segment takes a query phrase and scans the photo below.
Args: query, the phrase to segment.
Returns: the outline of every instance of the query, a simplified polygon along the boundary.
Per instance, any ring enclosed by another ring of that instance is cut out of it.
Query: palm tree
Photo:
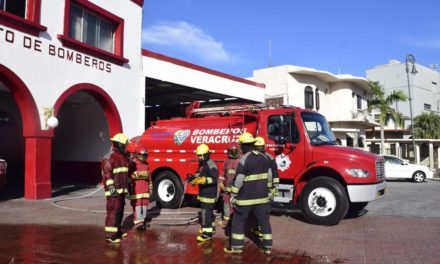
[[[380,135],[381,139],[380,154],[383,154],[384,150],[384,128],[387,123],[392,120],[396,123],[394,124],[403,125],[403,118],[402,114],[397,111],[392,107],[393,103],[401,101],[407,101],[407,96],[403,91],[399,90],[395,90],[389,94],[385,94],[383,86],[379,82],[375,81],[369,81],[369,85],[372,94],[372,98],[369,104],[368,109],[378,109],[379,113]]]
[[[417,138],[438,139],[440,138],[440,115],[437,114],[433,112],[424,112],[414,118],[414,128],[415,132],[414,132]]]

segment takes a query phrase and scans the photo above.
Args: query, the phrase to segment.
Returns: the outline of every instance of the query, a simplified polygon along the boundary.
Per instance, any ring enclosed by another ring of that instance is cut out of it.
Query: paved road
[[[386,194],[379,200],[372,202],[367,206],[368,214],[374,215],[400,216],[405,217],[425,217],[423,218],[435,217],[440,218],[440,180],[428,180],[422,183],[414,183],[409,181],[397,180],[392,181],[388,181],[387,185]]]
[[[245,253],[241,256],[230,256],[223,254],[222,249],[228,242],[223,230],[219,226],[213,242],[197,245],[195,238],[198,228],[197,224],[181,226],[167,226],[167,218],[174,218],[173,222],[179,222],[181,218],[190,218],[195,216],[199,209],[188,207],[177,210],[162,210],[152,223],[152,227],[141,234],[130,226],[130,207],[127,211],[125,225],[128,229],[129,236],[118,246],[108,244],[103,240],[104,202],[101,190],[84,199],[71,199],[94,191],[94,189],[78,189],[74,187],[61,190],[55,198],[41,201],[27,201],[20,198],[0,202],[0,263],[50,263],[297,263],[412,263],[429,264],[440,263],[440,210],[438,206],[440,199],[440,181],[430,181],[420,184],[396,181],[389,182],[386,194],[380,200],[370,203],[362,216],[349,217],[336,226],[329,227],[312,225],[305,222],[300,213],[276,214],[271,217],[274,242],[274,254],[270,257],[266,257],[257,249],[258,239],[249,234],[246,240]]]

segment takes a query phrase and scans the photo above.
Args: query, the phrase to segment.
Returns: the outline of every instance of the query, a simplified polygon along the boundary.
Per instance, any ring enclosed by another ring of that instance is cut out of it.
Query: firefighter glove
[[[277,188],[275,187],[276,188],[271,188],[269,192],[269,197],[272,201],[274,198],[274,197],[278,196],[279,193]]]
[[[186,176],[186,181],[189,182],[190,182],[194,179],[195,175],[190,173],[189,172]]]
[[[118,197],[118,193],[115,187],[116,186],[111,185],[110,187],[109,185],[109,190],[111,197],[115,197],[114,198]]]
[[[205,184],[206,182],[206,177],[202,176],[194,178],[191,182],[191,184],[195,185],[200,184]]]
[[[222,180],[219,184],[220,189],[224,192],[226,191],[226,189]]]

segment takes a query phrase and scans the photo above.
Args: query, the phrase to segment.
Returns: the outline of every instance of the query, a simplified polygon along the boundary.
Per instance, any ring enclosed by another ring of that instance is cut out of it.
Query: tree
[[[379,109],[380,139],[381,137],[380,154],[383,154],[384,150],[384,128],[387,123],[392,119],[396,124],[401,125],[403,124],[403,115],[397,111],[392,107],[393,104],[400,101],[407,101],[407,96],[403,91],[399,90],[395,90],[389,94],[385,94],[384,88],[379,82],[375,81],[369,81],[369,86],[371,90],[372,98],[368,106],[369,110],[374,109]]]
[[[439,139],[440,137],[440,115],[437,114],[433,112],[424,112],[414,118],[414,133],[417,138],[435,139]]]

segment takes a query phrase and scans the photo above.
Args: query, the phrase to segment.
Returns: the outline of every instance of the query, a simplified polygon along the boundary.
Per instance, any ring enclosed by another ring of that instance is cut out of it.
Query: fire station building
[[[230,101],[251,103],[264,101],[264,85],[208,69],[146,50],[141,49],[142,15],[143,0],[75,0],[53,1],[29,0],[0,0],[0,157],[8,162],[8,188],[22,191],[25,199],[39,199],[52,197],[52,187],[69,182],[100,182],[100,161],[110,148],[110,136],[121,131],[132,137],[140,135],[150,122],[178,114],[193,100],[224,103]]]

